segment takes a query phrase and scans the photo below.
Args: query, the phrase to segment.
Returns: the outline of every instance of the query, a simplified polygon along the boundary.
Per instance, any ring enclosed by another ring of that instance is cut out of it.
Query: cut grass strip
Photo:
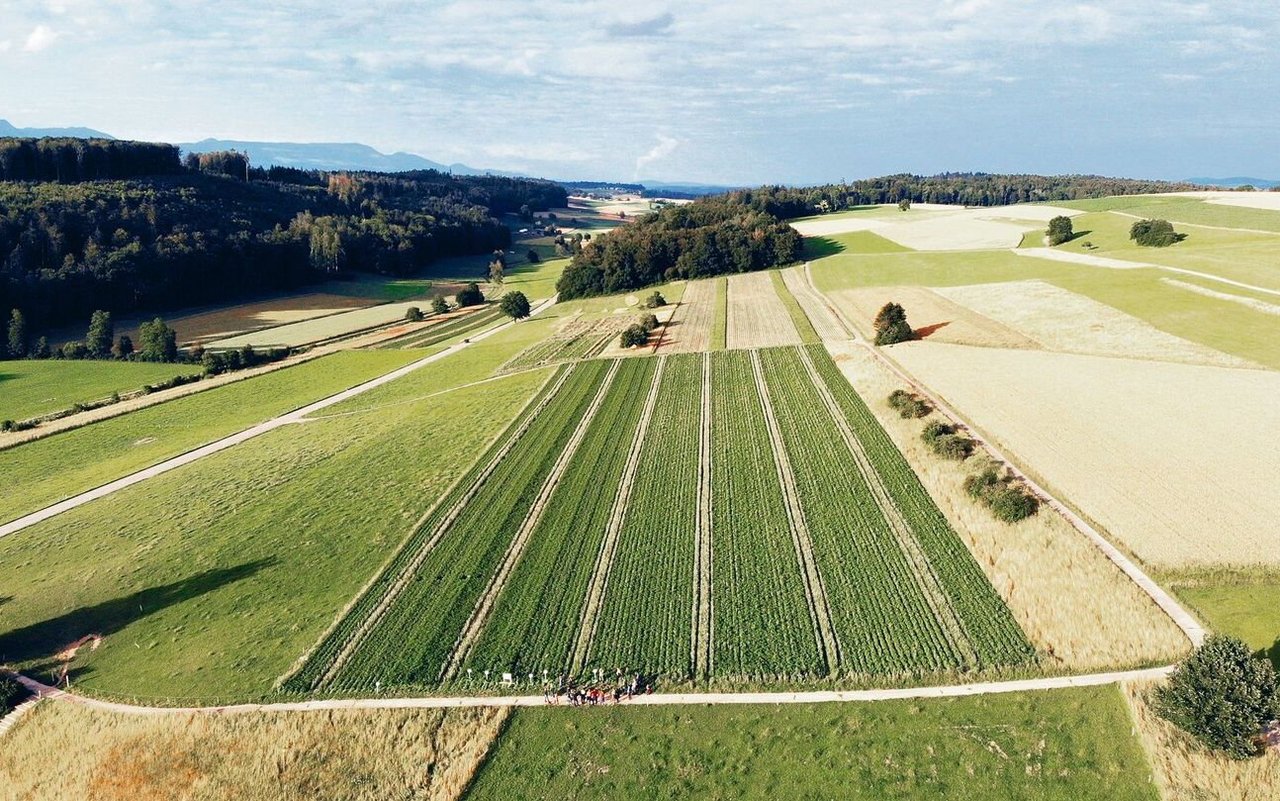
[[[820,338],[812,323],[785,282],[781,271],[771,269],[770,273],[774,288],[790,316],[803,344],[811,344],[821,342]]]
[[[710,336],[709,349],[715,351],[726,349],[727,331],[727,279],[724,275],[715,279],[715,289],[714,314]]]

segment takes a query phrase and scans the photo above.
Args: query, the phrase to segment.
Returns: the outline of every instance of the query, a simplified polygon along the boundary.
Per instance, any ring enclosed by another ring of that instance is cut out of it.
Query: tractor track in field
[[[691,648],[691,675],[704,678],[710,675],[713,633],[712,599],[712,577],[713,563],[712,530],[711,376],[710,353],[703,353],[702,360],[701,390],[699,427],[699,467],[697,493],[697,511],[695,527],[694,594],[692,614],[693,622]]]
[[[667,362],[667,356],[659,356],[651,381],[651,385],[634,434],[597,559],[582,612],[578,635],[571,660],[570,675],[578,675],[584,666],[597,633],[601,608],[614,562],[619,537],[628,511],[632,487],[639,463],[642,450],[659,393],[659,388]]]
[[[935,619],[939,621],[952,652],[965,665],[977,667],[979,660],[962,622],[932,563],[924,552],[917,538],[868,455],[812,361],[806,349],[800,347],[798,351],[809,377],[853,458],[855,466],[872,495],[899,548],[910,564],[912,574]]]
[[[334,660],[317,682],[317,686],[323,687],[334,679],[411,581],[437,544],[504,459],[538,418],[547,405],[556,397],[571,373],[568,369],[561,371],[558,377],[553,374],[529,403],[537,402],[530,411],[528,403],[516,418],[520,421],[464,494],[453,504],[437,524],[412,560],[404,567],[374,608],[348,640]],[[346,615],[375,584],[381,576],[381,571],[365,587],[334,622],[319,643],[340,624]],[[420,517],[411,530],[409,540],[437,510],[439,505],[457,486],[456,481],[428,511]],[[409,545],[407,540],[401,547]]]
[[[758,350],[751,350],[751,361],[757,391],[771,442],[777,476],[783,492],[790,531],[803,577],[816,639],[828,672],[835,672],[841,661],[841,650],[831,619],[831,610],[824,583],[815,558],[810,534],[800,501],[796,481],[764,377]]]
[[[529,511],[504,554],[497,570],[460,633],[442,670],[441,680],[446,682],[456,677],[461,666],[470,654],[510,576],[520,559],[531,535],[541,519],[548,503],[583,440],[596,414],[603,403],[620,367],[620,361],[614,360],[589,406],[583,415],[543,484]]]

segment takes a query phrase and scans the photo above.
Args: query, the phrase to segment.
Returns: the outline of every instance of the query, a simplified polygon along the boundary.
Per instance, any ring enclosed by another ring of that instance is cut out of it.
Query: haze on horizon
[[[1280,6],[1146,0],[1118,4],[1063,2],[1049,6],[1006,0],[918,0],[656,3],[636,7],[600,2],[487,0],[430,4],[383,0],[346,5],[296,0],[270,4],[193,0],[178,6],[153,0],[0,1],[0,116],[20,126],[84,125],[127,138],[181,142],[211,137],[275,141],[360,141],[387,152],[404,150],[442,161],[570,179],[637,179],[734,183],[814,183],[904,171],[1079,172],[1158,178],[1241,175],[1280,177],[1280,153],[1274,145],[1280,110],[1273,101],[1280,67]]]

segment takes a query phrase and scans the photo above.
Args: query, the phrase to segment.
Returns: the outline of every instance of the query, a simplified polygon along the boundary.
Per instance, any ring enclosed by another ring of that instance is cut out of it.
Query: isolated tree
[[[913,339],[915,334],[906,320],[905,311],[901,305],[890,301],[882,307],[874,320],[875,340],[875,345],[889,345]]]
[[[529,222],[533,221],[533,213],[529,204],[525,204],[520,207],[519,216],[522,221]]]
[[[27,354],[28,333],[25,315],[21,310],[15,308],[11,310],[10,318],[7,335],[7,356],[15,359],[24,358]]]
[[[1184,237],[1176,232],[1171,223],[1166,220],[1155,220],[1148,219],[1136,221],[1132,225],[1130,231],[1130,239],[1134,240],[1138,245],[1148,247],[1166,247],[1181,241]]]
[[[1071,218],[1064,215],[1059,215],[1051,219],[1048,225],[1046,232],[1050,246],[1056,246],[1068,241],[1073,237],[1073,224]]]
[[[456,293],[455,300],[459,307],[464,307],[478,305],[484,303],[484,296],[476,282],[469,282],[464,288]]]
[[[659,326],[659,322],[655,315],[651,313],[640,316],[638,324],[646,330],[650,332],[654,330]]]
[[[165,324],[162,318],[157,317],[153,321],[142,324],[139,328],[139,355],[142,360],[153,362],[172,362],[177,360],[176,331]]]
[[[119,360],[128,360],[132,355],[134,351],[134,347],[131,338],[127,335],[121,335],[112,349],[112,355]]]
[[[905,198],[900,200],[899,199],[897,206],[900,211],[910,211],[912,203],[910,199]]]
[[[661,293],[656,290],[646,297],[643,305],[646,308],[658,308],[666,305],[667,302]]]
[[[649,336],[649,332],[639,325],[635,324],[630,326],[622,332],[620,339],[621,346],[626,348],[642,346],[648,343]]]
[[[1268,722],[1280,716],[1280,697],[1275,670],[1268,660],[1255,658],[1246,644],[1230,636],[1212,635],[1174,671],[1168,683],[1156,690],[1154,706],[1158,714],[1194,736],[1207,746],[1239,759],[1260,754],[1259,736]]]
[[[101,310],[96,310],[92,314],[85,342],[90,358],[99,359],[105,358],[110,355],[114,336],[114,326],[111,313]]]
[[[425,316],[419,307],[415,306],[411,306],[406,309],[404,320],[407,322],[419,322],[423,320]]]
[[[514,320],[518,320],[526,318],[530,316],[531,310],[530,304],[526,296],[522,292],[516,291],[505,294],[500,301],[500,308],[502,312]]]
[[[536,250],[531,248],[527,251],[526,258],[529,263],[536,264],[540,262],[540,256]]]
[[[432,311],[436,314],[446,314],[450,309],[449,302],[441,295],[437,295],[432,302]]]
[[[489,263],[489,269],[488,273],[490,282],[499,285],[503,284],[505,267],[503,260],[495,259]]]

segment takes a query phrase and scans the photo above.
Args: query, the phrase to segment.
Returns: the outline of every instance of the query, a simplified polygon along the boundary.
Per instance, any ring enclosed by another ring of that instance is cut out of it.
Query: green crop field
[[[423,356],[420,352],[344,352],[180,398],[0,451],[0,471],[5,475],[8,491],[0,495],[0,520],[10,520],[335,393],[388,372]]]
[[[1145,218],[1162,219],[1199,225],[1208,225],[1232,228],[1265,230],[1280,233],[1280,212],[1276,211],[1208,202],[1199,198],[1174,195],[1164,196],[1139,195],[1059,202],[1054,201],[1053,205],[1093,212],[1118,211]]]
[[[712,279],[716,281],[715,292],[715,305],[709,344],[710,350],[722,350],[726,348],[727,330],[727,279],[723,277]]]
[[[790,290],[786,285],[780,271],[774,270],[769,272],[776,292],[786,308],[799,335],[802,343],[810,344],[817,343],[821,341],[813,325]]]
[[[889,701],[858,705],[720,706],[518,710],[464,798],[468,801],[517,798],[538,801],[609,799],[893,799],[962,798],[977,801],[1156,801],[1158,796],[1146,758],[1131,729],[1124,701],[1116,687],[1106,687],[927,701]]]
[[[114,392],[124,393],[139,390],[146,384],[158,383],[182,374],[197,374],[201,372],[199,365],[157,364],[142,362],[38,360],[0,361],[0,420],[22,420],[70,408],[75,404],[106,399]]]

